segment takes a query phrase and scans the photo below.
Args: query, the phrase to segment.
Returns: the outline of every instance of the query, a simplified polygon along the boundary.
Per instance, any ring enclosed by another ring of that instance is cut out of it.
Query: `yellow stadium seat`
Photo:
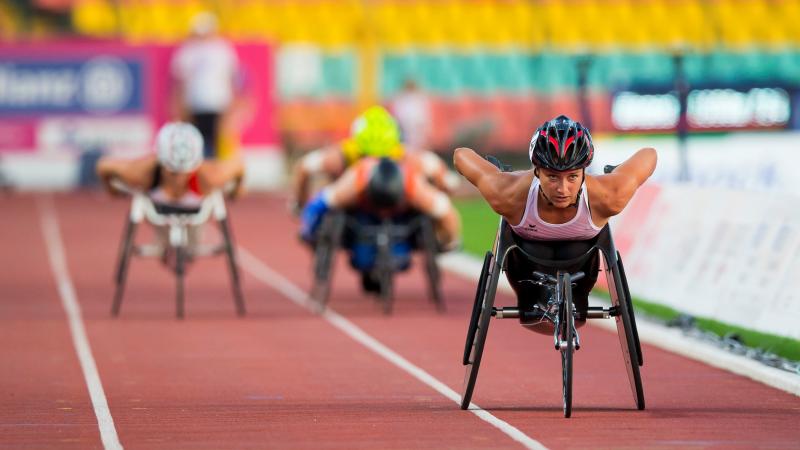
[[[118,30],[118,26],[116,14],[112,5],[106,0],[83,0],[76,3],[73,7],[71,14],[72,23],[75,30],[82,34],[100,37],[107,37],[115,35]]]

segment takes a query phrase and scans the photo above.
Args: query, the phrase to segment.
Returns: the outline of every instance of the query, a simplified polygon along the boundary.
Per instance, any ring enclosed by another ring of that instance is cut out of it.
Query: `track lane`
[[[635,410],[616,335],[594,327],[581,328],[582,348],[576,355],[573,419],[561,419],[560,378],[560,360],[552,345],[552,338],[525,331],[512,320],[493,321],[474,400],[492,413],[553,448],[604,446],[639,448],[645,446],[760,447],[793,448],[800,440],[800,433],[794,424],[800,412],[800,398],[646,345],[646,366],[642,369],[648,410],[640,412]],[[425,299],[427,295],[419,266],[398,278],[398,295],[394,317],[384,318],[374,303],[360,293],[358,281],[340,258],[335,275],[330,305],[371,335],[460,392],[463,370],[460,359],[469,311],[474,293],[472,284],[445,275],[444,290],[450,312],[439,317]],[[310,255],[291,239],[277,240],[266,238],[254,245],[253,252],[266,263],[301,287],[309,287]],[[294,236],[296,224],[291,220],[277,216],[272,218],[273,225],[287,229],[285,235]],[[240,218],[243,232],[248,235],[247,226],[258,221]],[[508,295],[499,294],[498,304],[513,304]],[[279,209],[283,205],[277,200],[270,209]],[[575,432],[575,422],[580,423],[580,433]]]
[[[236,320],[221,260],[198,263],[189,274],[186,322],[173,320],[172,279],[155,262],[137,260],[132,269],[129,292],[120,320],[109,320],[111,276],[126,203],[110,203],[103,196],[58,196],[57,205],[72,273],[99,367],[122,442],[132,448],[219,447],[440,447],[478,448],[516,446],[504,436],[467,414],[330,331],[320,332],[324,325],[251,277],[245,283],[250,317]],[[548,338],[527,332],[511,321],[493,321],[475,400],[491,412],[551,447],[750,447],[795,448],[800,436],[795,423],[800,410],[798,398],[647,346],[644,377],[648,411],[634,412],[615,335],[593,328],[582,328],[584,348],[577,354],[574,418],[560,419],[559,359]],[[439,317],[428,302],[418,269],[400,277],[396,315],[384,318],[378,306],[361,295],[354,275],[339,263],[331,305],[364,330],[458,391],[463,371],[459,363],[473,284],[446,275],[444,286],[450,312]],[[24,370],[37,372],[23,382],[19,372],[1,373],[7,392],[27,394],[25,400],[5,404],[14,411],[49,412],[48,398],[27,384],[30,379],[53,384],[45,369],[53,368],[61,378],[76,377],[85,422],[60,423],[45,415],[35,432],[17,429],[0,440],[38,448],[54,444],[51,429],[58,429],[59,447],[99,447],[96,425],[68,336],[49,326],[47,346],[68,349],[58,365],[47,362]],[[295,222],[285,217],[281,199],[254,197],[233,207],[234,229],[239,242],[299,286],[308,286],[310,256],[294,241]],[[37,245],[23,245],[20,238],[5,241],[13,256],[2,282],[16,292],[44,294],[49,280],[53,307],[41,307],[30,301],[2,302],[3,320],[59,319],[66,331],[42,248],[36,263],[27,261]],[[6,205],[14,214],[13,226],[3,223],[4,236],[24,236],[32,229],[38,233],[33,206]],[[11,336],[0,345],[4,355],[13,355],[16,343]],[[317,386],[322,378],[336,390]],[[275,360],[287,371],[274,371]],[[72,368],[60,366],[71,357]]]
[[[369,352],[316,317],[292,304],[264,284],[246,276],[244,288],[249,314],[246,319],[235,318],[223,259],[196,261],[187,278],[186,320],[174,320],[173,277],[154,261],[134,260],[120,319],[109,318],[113,266],[127,203],[110,203],[100,195],[57,196],[57,207],[73,279],[82,305],[91,342],[122,443],[130,448],[240,448],[244,447],[293,448],[520,448],[515,442],[473,416],[451,408],[454,404]],[[272,227],[264,229],[278,212],[262,208],[267,201],[273,207],[276,201],[258,198],[232,206],[234,232],[240,243],[285,239],[287,231]],[[95,230],[86,227],[87,210],[93,222],[105,224]]]
[[[0,267],[2,267],[0,297],[0,373],[0,447],[17,449],[34,448],[102,448],[98,426],[82,371],[72,341],[67,320],[49,262],[34,195],[3,195],[0,200],[3,212],[0,217]]]

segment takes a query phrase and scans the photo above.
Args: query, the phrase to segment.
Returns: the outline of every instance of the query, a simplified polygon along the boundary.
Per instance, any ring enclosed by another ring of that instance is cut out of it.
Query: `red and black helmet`
[[[560,115],[554,119],[546,122],[537,129],[530,142],[529,149],[529,154],[532,164],[536,167],[559,171],[565,171],[585,168],[591,164],[594,150],[590,132],[580,124],[564,115]]]

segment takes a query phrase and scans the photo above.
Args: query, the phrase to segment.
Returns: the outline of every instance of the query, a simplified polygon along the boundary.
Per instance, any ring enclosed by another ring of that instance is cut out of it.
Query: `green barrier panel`
[[[355,83],[357,78],[356,69],[356,59],[352,52],[342,52],[344,53],[327,54],[323,55],[322,62],[322,90],[324,95],[333,95],[351,97],[355,94]]]

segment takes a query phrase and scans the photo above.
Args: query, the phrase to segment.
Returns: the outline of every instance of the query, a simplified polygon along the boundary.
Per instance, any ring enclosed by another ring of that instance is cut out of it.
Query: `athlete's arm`
[[[120,193],[112,186],[111,180],[116,178],[131,188],[139,190],[144,190],[148,188],[152,178],[152,174],[157,163],[155,156],[150,155],[141,158],[133,159],[124,159],[120,158],[104,157],[99,160],[96,166],[96,172],[104,188],[110,193],[115,195]]]
[[[527,195],[527,189],[532,181],[530,172],[504,172],[469,148],[457,148],[454,154],[454,163],[457,170],[472,184],[476,187],[492,209],[512,223],[518,223],[525,209],[520,207],[520,191],[525,196],[522,200],[523,204]]]
[[[234,196],[241,193],[242,180],[244,176],[244,165],[241,159],[237,158],[231,158],[233,159],[208,161],[203,162],[198,171],[198,177],[204,194],[217,189],[222,189],[232,182],[235,184],[232,192]]]
[[[307,154],[298,161],[294,168],[291,202],[302,208],[308,200],[309,194],[309,185],[312,177],[319,174],[325,174],[333,178],[341,174],[345,169],[345,162],[339,145],[336,145],[315,150]]]
[[[595,181],[589,191],[593,199],[592,209],[607,218],[619,214],[625,207],[638,189],[654,172],[657,162],[657,152],[652,148],[642,148],[629,158],[614,169],[611,173],[595,177]],[[593,189],[598,195],[592,194]]]
[[[458,213],[450,201],[447,195],[432,185],[423,177],[423,176],[419,175],[410,181],[415,184],[410,190],[414,194],[409,198],[409,202],[412,207],[433,219],[436,225],[437,239],[447,250],[454,249],[458,246],[461,226]]]
[[[451,171],[440,157],[435,152],[424,150],[418,150],[413,152],[409,152],[408,156],[413,159],[427,179],[430,180],[435,187],[444,192],[450,194],[459,186],[459,179],[457,175]]]

